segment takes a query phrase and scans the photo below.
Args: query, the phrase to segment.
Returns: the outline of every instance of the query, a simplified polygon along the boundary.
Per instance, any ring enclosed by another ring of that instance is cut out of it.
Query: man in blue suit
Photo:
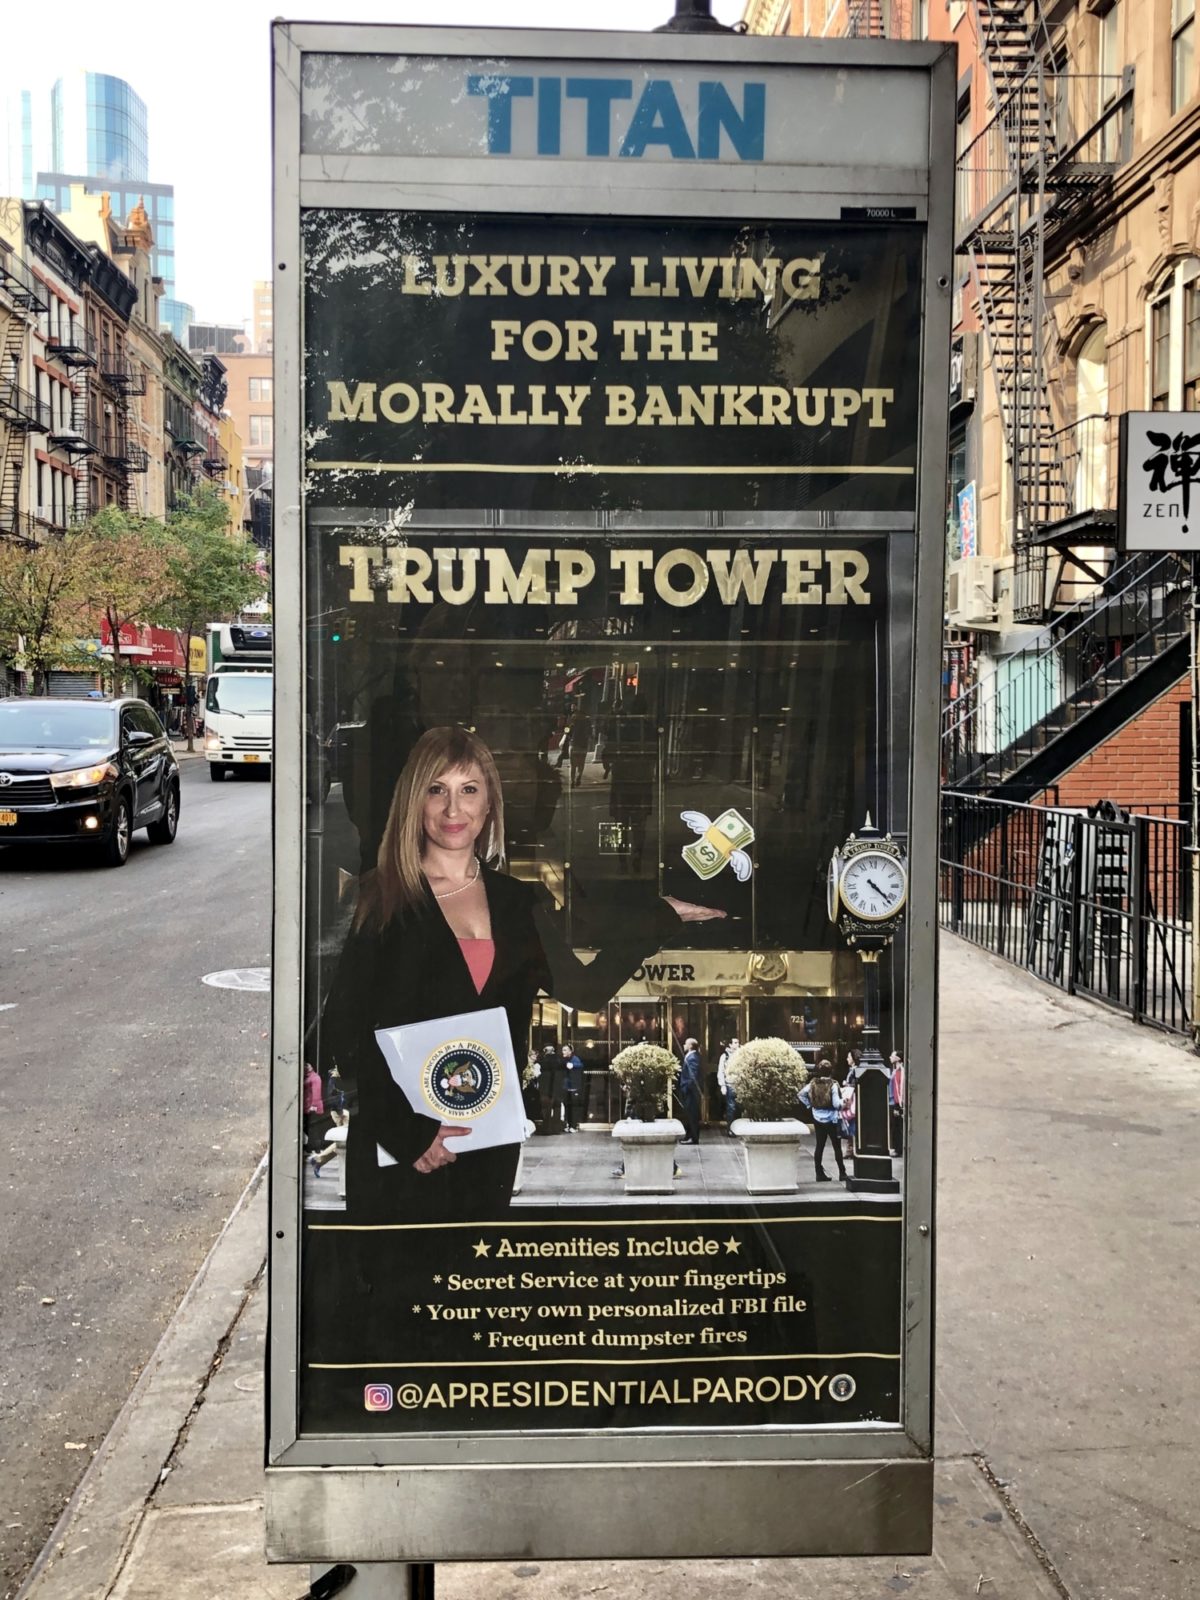
[[[703,1068],[697,1040],[689,1037],[685,1042],[685,1052],[679,1076],[679,1094],[686,1137],[680,1143],[698,1145],[700,1141],[700,1122],[703,1086]]]

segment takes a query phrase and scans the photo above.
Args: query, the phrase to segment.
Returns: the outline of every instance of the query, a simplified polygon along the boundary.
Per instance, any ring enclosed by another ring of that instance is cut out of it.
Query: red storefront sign
[[[184,670],[185,660],[178,636],[171,630],[152,625],[145,625],[128,622],[121,625],[119,631],[120,648],[123,655],[135,656],[153,667],[179,671]],[[107,619],[101,619],[100,637],[102,650],[111,650],[112,636]]]

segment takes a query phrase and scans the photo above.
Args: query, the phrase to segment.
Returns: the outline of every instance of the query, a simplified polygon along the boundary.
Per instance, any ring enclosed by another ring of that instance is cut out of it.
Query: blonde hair
[[[504,857],[503,795],[499,775],[491,751],[473,732],[459,725],[429,729],[415,744],[398,779],[379,848],[376,868],[364,883],[356,922],[384,926],[394,917],[416,908],[425,900],[426,882],[421,863],[424,844],[423,808],[425,796],[431,784],[443,773],[462,771],[474,765],[480,769],[487,790],[488,812],[484,830],[476,844],[476,855],[482,862],[502,864]]]

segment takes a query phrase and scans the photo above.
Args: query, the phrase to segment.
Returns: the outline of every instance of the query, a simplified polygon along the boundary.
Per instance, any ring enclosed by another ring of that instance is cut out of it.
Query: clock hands
[[[875,891],[880,897],[886,900],[889,894],[882,888],[871,878],[867,878],[866,881],[869,887]]]

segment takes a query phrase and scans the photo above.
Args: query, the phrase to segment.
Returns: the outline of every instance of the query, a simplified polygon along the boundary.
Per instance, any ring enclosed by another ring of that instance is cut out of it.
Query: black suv
[[[89,843],[109,866],[122,866],[128,857],[132,831],[145,825],[151,842],[169,845],[176,836],[180,804],[179,769],[170,742],[152,708],[138,699],[64,699],[17,697],[0,700],[0,844]]]

